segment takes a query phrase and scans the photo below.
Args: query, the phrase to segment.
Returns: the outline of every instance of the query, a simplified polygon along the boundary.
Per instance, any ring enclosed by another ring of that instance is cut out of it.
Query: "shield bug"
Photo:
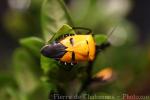
[[[52,58],[59,61],[64,63],[65,65],[69,64],[70,65],[74,65],[79,62],[86,61],[93,61],[95,57],[96,52],[104,49],[110,45],[110,43],[109,42],[101,44],[100,46],[96,46],[96,44],[93,37],[92,32],[90,29],[82,27],[74,27],[71,29],[76,31],[75,34],[71,34],[67,33],[63,35],[58,37],[53,43],[45,45],[41,50],[42,55],[46,56],[47,57]]]

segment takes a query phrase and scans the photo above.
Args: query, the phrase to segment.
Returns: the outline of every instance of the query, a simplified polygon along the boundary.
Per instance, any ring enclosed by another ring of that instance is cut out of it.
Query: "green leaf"
[[[107,39],[107,35],[94,35],[94,38],[96,42],[96,45],[99,45],[103,43],[109,41]]]
[[[42,27],[44,38],[47,42],[51,36],[55,33],[56,33],[59,28],[64,24],[67,24],[72,25],[72,22],[67,10],[62,0],[46,0],[43,2],[41,15]]]
[[[57,62],[58,64],[58,62],[50,58],[49,58],[42,56],[41,57],[41,66],[45,74],[49,72],[50,70],[55,69],[57,70],[58,68]]]
[[[66,24],[64,24],[53,36],[48,42],[48,43],[52,43],[54,41],[59,37],[63,35],[68,33],[71,34],[75,34],[75,32],[72,28],[72,27]]]
[[[2,86],[4,87],[0,89],[0,96],[1,100],[22,100],[24,99],[19,99],[20,94],[18,93],[20,92],[10,86],[4,86],[6,87]]]
[[[1,73],[0,76],[0,88],[4,88],[2,87],[7,86],[16,87],[16,82],[14,78],[12,78],[12,75],[8,73],[4,74],[5,73]]]
[[[13,57],[13,68],[14,76],[16,80],[19,87],[20,91],[26,93],[30,93],[34,91],[38,85],[38,84],[39,80],[38,82],[37,77],[33,71],[32,68],[35,67],[35,68],[38,67],[38,66],[32,56],[26,49],[22,48],[19,48],[15,50]]]
[[[68,66],[63,65],[57,63],[59,62],[53,59],[42,56],[41,57],[41,64],[43,71],[44,69],[44,74],[47,76],[43,77],[43,81],[47,81],[52,82],[52,84],[54,83],[55,85],[60,82],[66,82],[72,80],[78,71],[74,70],[69,71],[68,72],[67,67],[70,67]]]
[[[39,38],[35,37],[28,37],[30,38],[25,38],[20,40],[20,44],[24,47],[26,48],[31,52],[33,52],[31,53],[38,57],[40,57],[40,50],[44,44],[44,41]]]

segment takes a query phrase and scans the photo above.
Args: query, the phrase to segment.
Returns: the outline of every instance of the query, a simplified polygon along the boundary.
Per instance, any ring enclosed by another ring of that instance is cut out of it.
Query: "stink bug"
[[[60,36],[52,43],[45,46],[41,49],[41,54],[47,57],[52,58],[59,61],[64,63],[65,65],[70,64],[68,65],[73,65],[77,63],[77,62],[86,61],[93,61],[95,57],[96,52],[100,50],[102,50],[109,46],[109,43],[105,43],[97,47],[93,37],[92,32],[90,29],[81,27],[73,27],[72,29],[77,31],[79,31],[74,34],[70,34],[68,33],[62,36]],[[81,34],[83,33],[78,30],[86,31],[85,34]]]

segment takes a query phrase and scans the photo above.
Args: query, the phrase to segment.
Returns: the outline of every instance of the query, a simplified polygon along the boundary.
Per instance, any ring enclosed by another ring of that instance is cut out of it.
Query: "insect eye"
[[[72,46],[74,43],[73,38],[70,38],[70,42]]]

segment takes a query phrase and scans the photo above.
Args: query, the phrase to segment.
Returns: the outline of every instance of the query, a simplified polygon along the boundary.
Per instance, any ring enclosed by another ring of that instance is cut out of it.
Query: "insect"
[[[87,61],[93,61],[95,57],[96,52],[104,49],[110,45],[109,43],[105,43],[97,47],[93,37],[92,32],[90,29],[81,27],[74,27],[71,29],[76,30],[81,30],[86,31],[85,34],[80,34],[82,33],[78,31],[76,34],[69,34],[69,33],[62,36],[61,36],[57,39],[51,44],[49,44],[43,47],[41,50],[42,55],[46,56],[47,57],[52,58],[61,62],[65,64],[66,65],[72,65],[72,66],[78,63],[78,62]]]

